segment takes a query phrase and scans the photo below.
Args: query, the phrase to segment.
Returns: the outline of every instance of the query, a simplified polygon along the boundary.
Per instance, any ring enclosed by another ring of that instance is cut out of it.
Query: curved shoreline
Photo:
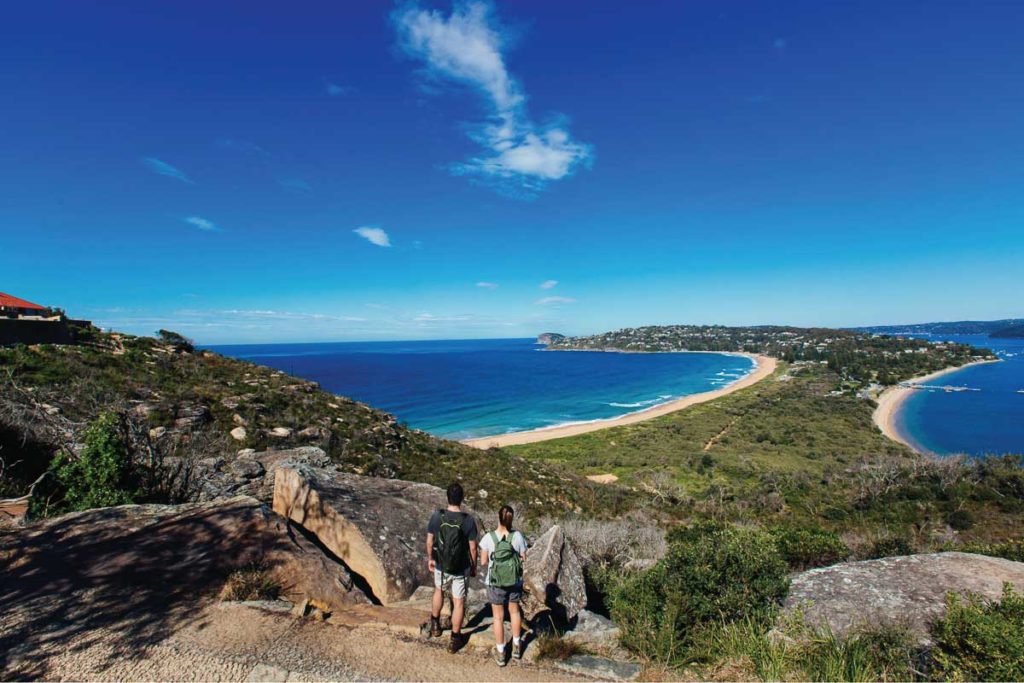
[[[926,451],[913,443],[899,431],[896,425],[896,419],[903,404],[916,390],[906,386],[896,385],[886,389],[878,396],[876,408],[873,413],[872,418],[874,422],[886,437],[903,445],[920,454],[926,454]],[[992,363],[1002,361],[998,358],[974,361],[958,366],[947,368],[924,375],[905,380],[903,384],[919,384],[977,365]]]
[[[777,359],[768,356],[733,352],[720,352],[724,355],[741,355],[752,359],[755,365],[751,372],[734,382],[719,389],[693,394],[671,401],[617,417],[597,420],[581,423],[558,425],[531,430],[471,439],[462,441],[463,444],[482,449],[532,443],[582,434],[618,426],[633,424],[678,411],[691,406],[709,401],[750,386],[771,375],[778,365]]]

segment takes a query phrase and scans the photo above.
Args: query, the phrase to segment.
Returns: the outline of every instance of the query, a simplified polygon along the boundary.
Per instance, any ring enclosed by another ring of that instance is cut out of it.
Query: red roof
[[[35,304],[4,293],[0,291],[0,307],[9,308],[16,308],[38,310],[46,310],[46,307]]]

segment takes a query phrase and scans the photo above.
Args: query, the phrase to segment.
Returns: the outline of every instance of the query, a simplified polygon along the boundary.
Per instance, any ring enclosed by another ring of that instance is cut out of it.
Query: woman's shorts
[[[487,595],[489,603],[493,605],[503,605],[507,603],[519,603],[522,597],[523,585],[521,583],[507,587],[487,586]]]

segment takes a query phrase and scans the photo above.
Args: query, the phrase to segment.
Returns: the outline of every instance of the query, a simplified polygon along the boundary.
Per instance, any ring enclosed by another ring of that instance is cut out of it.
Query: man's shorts
[[[509,587],[487,586],[487,594],[489,603],[493,605],[503,605],[507,603],[519,603],[522,597],[523,585],[524,584],[520,583]]]
[[[467,591],[467,575],[455,575],[445,573],[438,569],[434,570],[434,587],[444,590],[450,589],[453,599],[465,599]]]

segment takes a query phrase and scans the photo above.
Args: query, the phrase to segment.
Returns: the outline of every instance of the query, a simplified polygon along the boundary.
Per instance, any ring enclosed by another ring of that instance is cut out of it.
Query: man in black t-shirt
[[[428,567],[433,575],[435,588],[433,596],[430,635],[436,637],[441,635],[440,618],[444,590],[450,588],[453,600],[452,633],[448,651],[456,652],[465,642],[461,632],[464,615],[468,576],[476,576],[478,527],[473,516],[463,511],[461,505],[465,496],[461,484],[454,483],[447,488],[447,508],[436,510],[428,521],[426,544]]]

